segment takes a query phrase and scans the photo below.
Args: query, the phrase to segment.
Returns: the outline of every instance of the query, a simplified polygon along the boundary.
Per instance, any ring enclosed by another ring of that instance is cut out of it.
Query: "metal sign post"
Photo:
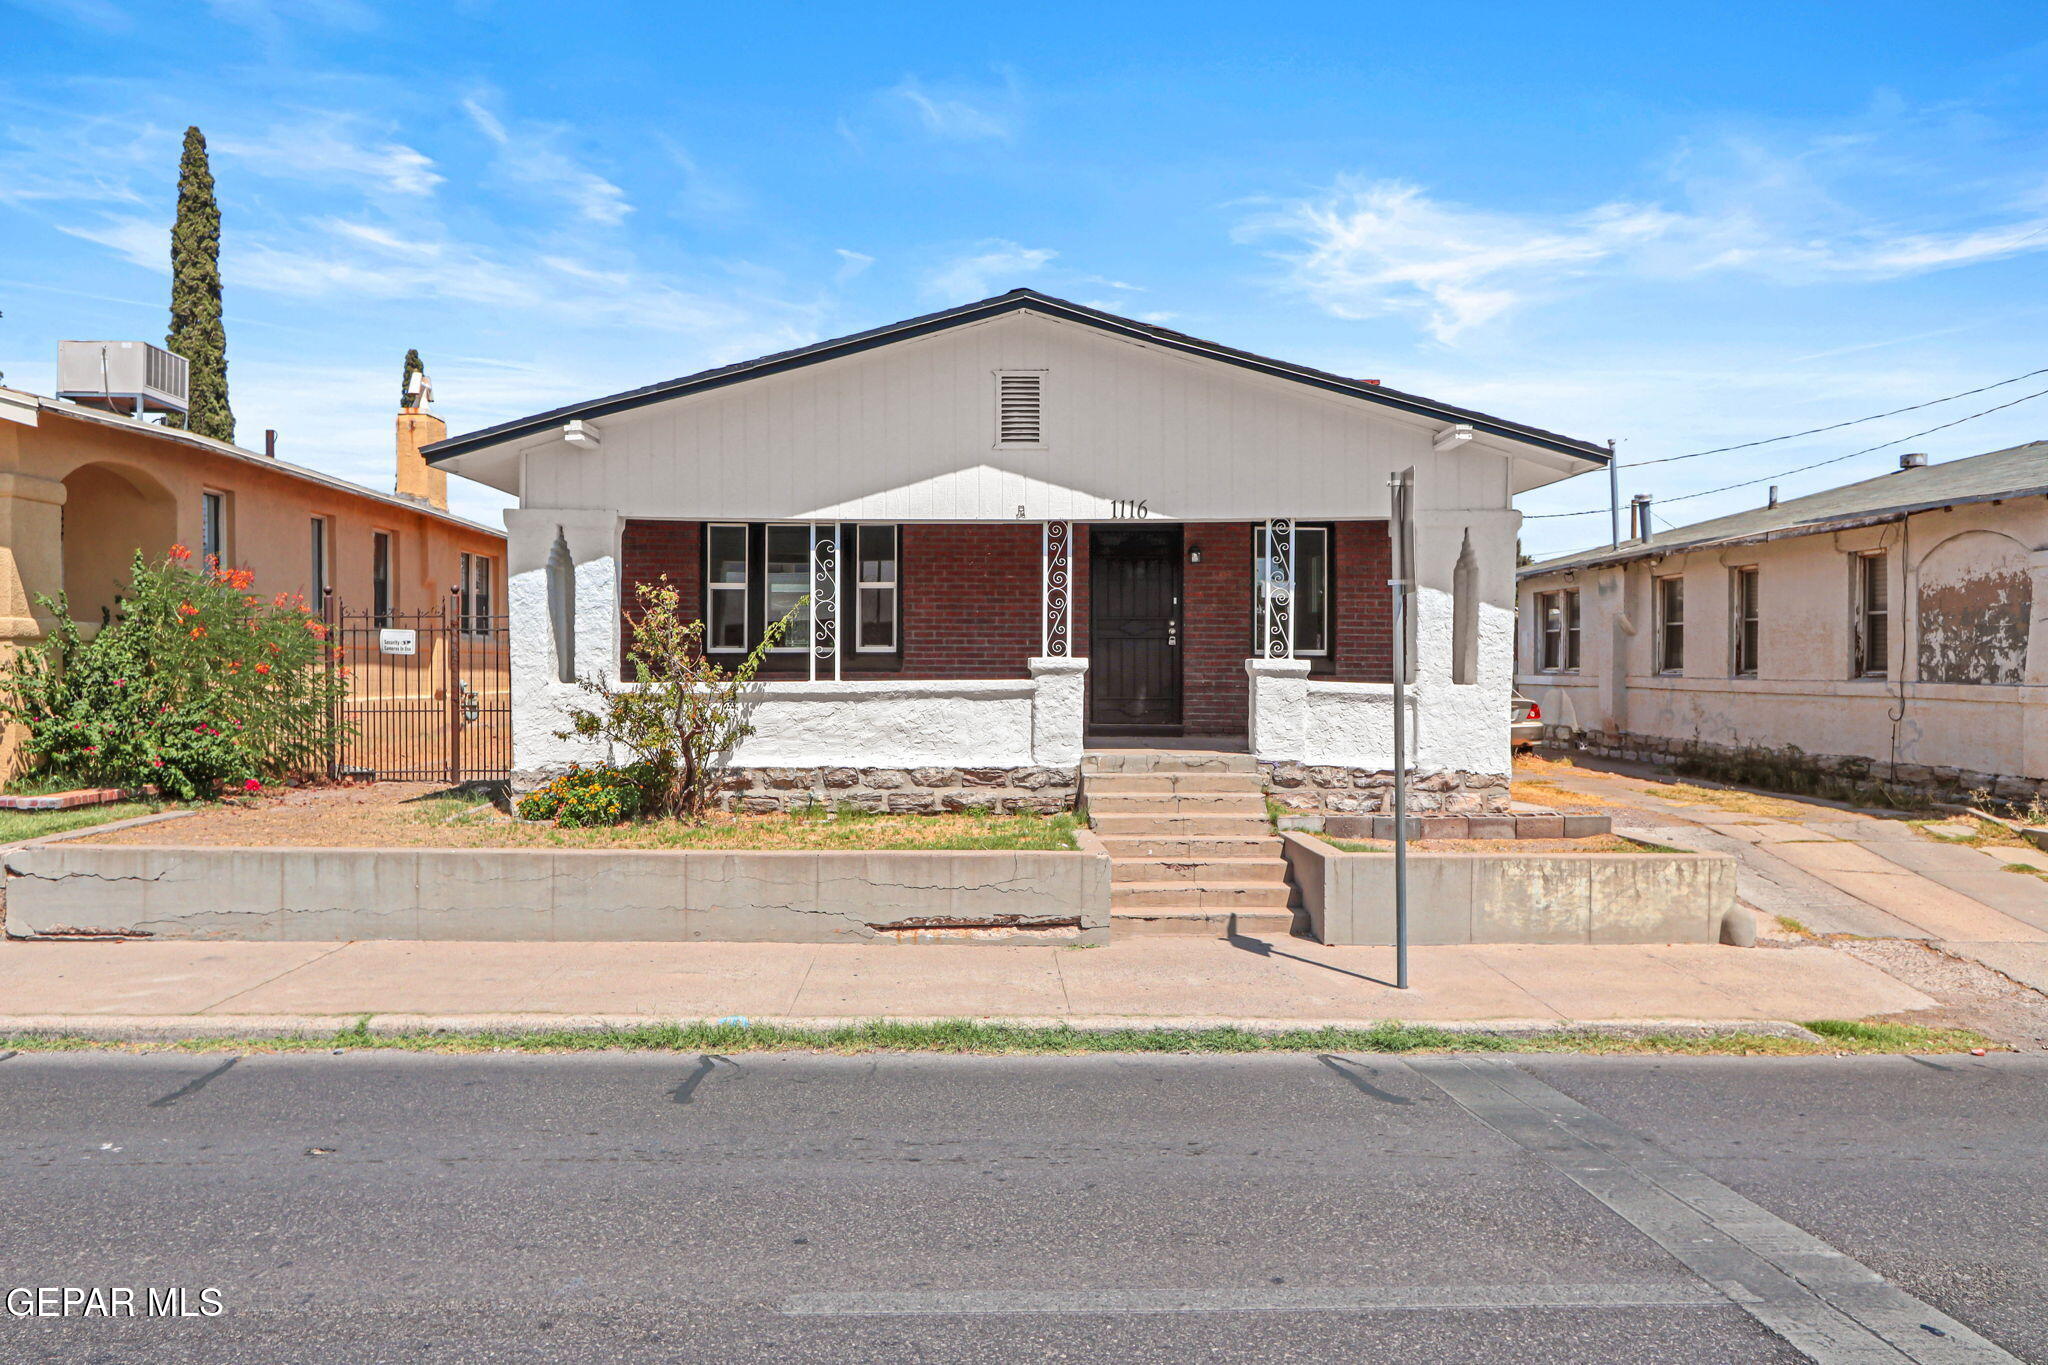
[[[1413,602],[1415,553],[1412,508],[1414,471],[1412,467],[1390,476],[1392,572],[1389,582],[1392,612],[1393,793],[1394,819],[1396,988],[1408,989],[1407,768],[1405,695],[1411,667],[1409,625]]]

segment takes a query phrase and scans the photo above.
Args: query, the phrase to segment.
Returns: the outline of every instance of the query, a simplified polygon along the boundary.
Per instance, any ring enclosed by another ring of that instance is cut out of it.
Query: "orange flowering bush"
[[[83,784],[138,788],[150,784],[176,799],[202,798],[226,788],[256,791],[262,781],[324,769],[336,708],[347,686],[326,664],[325,626],[300,606],[250,597],[250,571],[192,564],[189,551],[177,545],[162,564],[152,566],[136,555],[129,589],[92,638],[84,638],[63,599],[38,599],[57,622],[43,646],[20,652],[8,667],[0,715],[28,728],[23,752],[36,769]]]

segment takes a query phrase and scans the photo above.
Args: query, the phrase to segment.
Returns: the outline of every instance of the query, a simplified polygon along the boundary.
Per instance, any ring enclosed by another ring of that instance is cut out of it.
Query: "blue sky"
[[[1,5],[10,51],[0,89],[0,363],[9,384],[48,391],[59,337],[162,337],[177,143],[188,122],[207,132],[222,204],[231,391],[244,445],[276,426],[286,455],[369,483],[388,483],[391,398],[405,348],[421,348],[455,431],[1028,284],[1215,339],[1621,445],[1624,464],[1858,417],[2048,367],[2048,17],[2038,4],[1252,6],[423,3],[386,7],[352,0],[23,0]],[[1623,473],[1674,522],[1753,506],[1761,488],[1673,502],[1672,498],[1877,444],[2048,387],[2048,377],[1816,438]],[[2047,397],[1910,443],[1781,480],[1787,496],[1891,468],[1899,448],[1950,458],[2048,435]],[[1524,542],[1543,554],[1600,542],[1605,516],[1531,521]],[[1523,499],[1530,514],[1605,505],[1605,480],[1581,479]],[[495,522],[499,496],[465,485],[457,507]]]

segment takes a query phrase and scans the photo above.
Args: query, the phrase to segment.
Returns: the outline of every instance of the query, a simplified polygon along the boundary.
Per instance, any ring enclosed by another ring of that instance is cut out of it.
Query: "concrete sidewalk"
[[[1381,1020],[1516,1023],[1845,1019],[1933,1008],[1938,1002],[1873,967],[1822,946],[1731,948],[1716,946],[1457,946],[1414,949],[1409,992],[1394,990],[1391,949],[1325,946],[1293,937],[1136,937],[1095,948],[674,943],[422,943],[7,942],[0,945],[0,1029],[193,1023],[331,1026],[359,1014],[439,1020],[698,1019],[743,1016],[753,1020],[962,1017],[1088,1023],[1234,1022],[1349,1025]]]

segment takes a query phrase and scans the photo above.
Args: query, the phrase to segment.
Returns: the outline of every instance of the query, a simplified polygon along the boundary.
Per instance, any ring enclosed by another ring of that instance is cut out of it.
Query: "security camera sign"
[[[410,629],[382,629],[379,633],[379,647],[381,653],[391,655],[414,656],[417,651],[417,631]]]

